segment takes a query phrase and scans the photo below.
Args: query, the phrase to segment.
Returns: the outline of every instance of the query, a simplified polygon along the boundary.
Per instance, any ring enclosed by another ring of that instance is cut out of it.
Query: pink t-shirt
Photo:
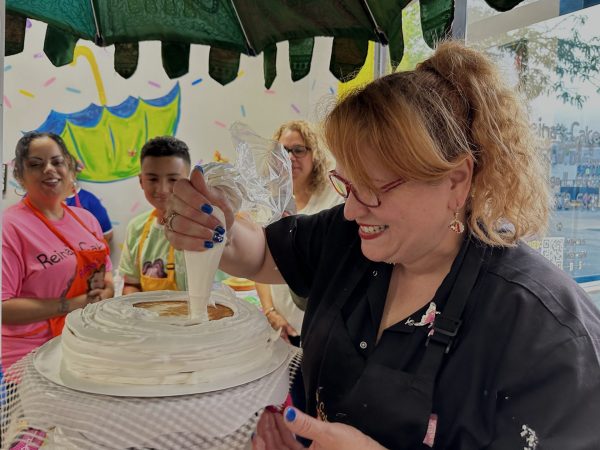
[[[72,250],[49,229],[22,201],[4,210],[2,221],[2,301],[16,297],[27,298],[58,298],[65,295],[75,274],[76,258]],[[32,350],[49,340],[52,336],[48,327],[36,332],[47,320],[24,325],[2,325],[2,364],[5,369]],[[62,219],[51,222],[75,249],[88,249],[103,244],[86,230],[69,214],[65,213]],[[84,224],[98,236],[103,236],[100,225],[91,213],[81,208],[70,207]],[[112,271],[112,265],[108,255],[106,261],[106,271]]]

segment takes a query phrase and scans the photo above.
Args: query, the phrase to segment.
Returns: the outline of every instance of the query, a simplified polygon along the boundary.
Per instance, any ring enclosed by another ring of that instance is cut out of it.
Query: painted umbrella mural
[[[175,135],[180,117],[180,108],[181,94],[178,82],[164,97],[149,100],[130,96],[117,106],[107,106],[103,85],[93,54],[87,47],[77,46],[75,61],[79,55],[85,57],[92,67],[101,104],[91,104],[83,110],[71,113],[63,113],[52,110],[45,121],[36,131],[51,132],[58,134],[63,138],[70,152],[84,167],[78,178],[85,181],[100,182],[112,182],[135,176],[139,173],[139,153],[145,142],[153,137],[165,135]]]

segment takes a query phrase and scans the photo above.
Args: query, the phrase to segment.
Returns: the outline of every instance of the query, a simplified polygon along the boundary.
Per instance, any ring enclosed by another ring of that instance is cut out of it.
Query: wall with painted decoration
[[[59,68],[53,66],[42,52],[46,24],[29,20],[24,52],[5,58],[4,77],[4,105],[3,162],[9,164],[8,188],[4,200],[4,208],[19,200],[10,162],[14,156],[15,143],[26,130],[59,128],[68,144],[77,148],[78,157],[84,164],[81,186],[99,196],[109,211],[115,233],[112,246],[113,262],[117,263],[128,220],[150,207],[144,198],[136,176],[137,156],[146,134],[173,134],[189,144],[193,162],[214,160],[218,154],[225,158],[235,158],[228,130],[229,124],[241,120],[267,138],[281,122],[294,119],[317,120],[323,109],[335,99],[338,83],[328,70],[331,43],[330,39],[317,39],[311,72],[305,79],[295,83],[291,81],[287,55],[287,43],[278,45],[277,77],[271,89],[264,89],[262,56],[254,58],[242,56],[238,78],[227,86],[221,86],[208,76],[208,47],[191,46],[189,74],[175,80],[168,79],[161,65],[160,44],[156,42],[141,43],[138,70],[129,80],[122,79],[113,69],[113,47],[101,48],[80,40],[75,63]],[[116,155],[106,156],[116,148]]]

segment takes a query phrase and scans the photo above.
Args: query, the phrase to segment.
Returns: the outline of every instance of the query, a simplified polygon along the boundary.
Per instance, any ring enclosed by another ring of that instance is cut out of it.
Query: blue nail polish
[[[221,226],[220,225],[215,228],[216,233],[221,234],[219,235],[224,235],[225,233],[225,229]]]
[[[289,406],[285,413],[285,417],[286,421],[291,422],[293,422],[296,418],[296,412],[294,408]]]
[[[200,171],[203,175],[204,173],[204,171],[201,165],[200,164],[196,164],[198,165],[195,165],[194,169]]]
[[[224,236],[220,234],[215,232],[212,239],[215,243],[222,243],[224,240]]]
[[[203,204],[200,209],[201,209],[201,211],[207,214],[211,214],[213,211],[213,207],[209,204]]]
[[[214,244],[212,241],[205,241],[204,243],[204,247],[208,249],[213,248]]]

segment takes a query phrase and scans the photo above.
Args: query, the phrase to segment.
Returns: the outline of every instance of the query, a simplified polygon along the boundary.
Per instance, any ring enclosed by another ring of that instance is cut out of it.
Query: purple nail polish
[[[225,233],[225,229],[221,226],[220,225],[216,227],[215,230],[218,234],[224,235]]]
[[[215,232],[212,239],[214,243],[222,243],[224,240],[224,236],[216,232]]]
[[[207,214],[211,214],[213,211],[213,207],[209,204],[203,204],[200,209],[201,209],[201,211]]]
[[[209,249],[213,248],[214,244],[212,241],[205,241],[204,243],[204,247],[208,249]]]
[[[296,412],[294,408],[292,407],[288,407],[285,413],[285,417],[286,421],[291,422],[293,422],[296,418]]]
[[[204,171],[201,165],[200,164],[196,164],[198,165],[195,165],[194,169],[200,171],[203,175],[204,173]]]

